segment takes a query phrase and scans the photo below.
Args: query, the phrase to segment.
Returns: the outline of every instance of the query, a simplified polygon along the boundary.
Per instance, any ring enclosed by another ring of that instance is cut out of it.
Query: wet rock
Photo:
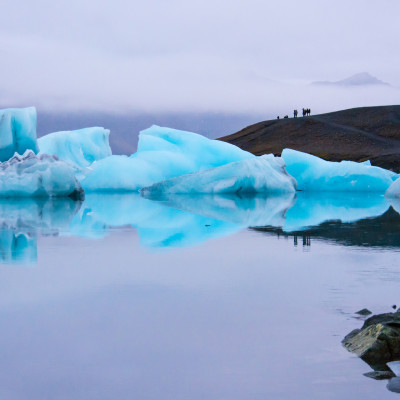
[[[352,331],[343,339],[342,343],[347,350],[357,355],[366,362],[376,371],[388,371],[386,363],[391,361],[400,360],[400,314],[398,311],[395,313],[387,313],[372,316],[365,321],[361,329],[357,329]]]
[[[356,314],[363,316],[366,316],[371,314],[373,313],[369,310],[365,308],[361,310],[360,310],[355,313]]]

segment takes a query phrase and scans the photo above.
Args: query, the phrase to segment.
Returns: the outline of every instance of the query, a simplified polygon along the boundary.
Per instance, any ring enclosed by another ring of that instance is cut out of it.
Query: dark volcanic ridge
[[[400,172],[400,104],[391,106],[367,107],[350,109],[336,112],[305,117],[264,121],[247,127],[238,132],[218,139],[233,144],[256,155],[260,155],[272,153],[279,156],[284,148],[289,148],[312,154],[330,161],[352,160],[358,162],[368,160],[374,165]]]

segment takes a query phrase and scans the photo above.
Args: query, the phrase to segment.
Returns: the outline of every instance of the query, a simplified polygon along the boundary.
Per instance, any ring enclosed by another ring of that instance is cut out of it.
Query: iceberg
[[[33,106],[28,108],[19,109],[13,108],[0,110],[0,162],[9,160],[15,153],[22,154],[28,149],[36,153],[38,152],[37,138],[36,133],[36,120],[37,122],[36,110]]]
[[[80,185],[74,175],[72,167],[60,160],[56,156],[46,155],[36,156],[32,151],[28,150],[21,156],[17,154],[7,162],[0,163],[0,197],[41,197],[64,196],[70,196],[80,198],[83,193]]]
[[[112,152],[109,143],[109,137],[110,131],[100,127],[93,127],[70,131],[61,131],[48,134],[38,139],[40,154],[44,154],[57,155],[60,160],[67,162],[78,168],[85,168],[89,166],[94,162],[102,159],[111,156]]]
[[[199,193],[222,194],[242,194],[267,193],[271,194],[286,193],[293,193],[296,189],[296,181],[285,171],[285,165],[282,159],[271,154],[230,163],[221,166],[191,174],[175,177],[142,189],[141,193],[147,197],[159,196],[165,193],[183,193],[192,194]]]
[[[217,140],[212,140],[195,133],[184,131],[153,125],[154,126],[140,132],[137,151],[132,157],[138,157],[146,156],[146,152],[161,151],[169,153],[181,154],[189,157],[193,165],[195,171],[212,168],[232,162],[255,157],[254,155],[231,144]]]
[[[282,157],[285,161],[287,172],[295,178],[297,182],[297,189],[301,191],[336,192],[373,192],[384,193],[398,176],[396,173],[385,169],[351,161],[330,162],[309,154],[289,149],[284,149],[282,153]]]
[[[139,136],[138,151],[129,157],[116,155],[102,159],[91,165],[87,175],[82,181],[83,188],[88,192],[99,191],[137,191],[142,188],[167,179],[216,167],[229,163],[254,158],[255,156],[231,144],[216,140],[211,140],[201,135],[189,132],[155,126],[141,132]]]
[[[400,177],[393,182],[387,190],[385,194],[386,197],[391,198],[400,198]]]

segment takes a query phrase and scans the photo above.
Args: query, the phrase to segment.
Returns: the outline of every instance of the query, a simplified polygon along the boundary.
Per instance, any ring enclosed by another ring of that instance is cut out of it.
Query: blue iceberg
[[[199,193],[222,194],[241,194],[264,193],[272,194],[285,193],[293,193],[296,189],[296,181],[286,172],[283,160],[271,154],[230,163],[221,166],[191,174],[183,175],[164,181],[142,189],[141,193],[146,196],[157,196],[167,193],[179,193],[192,194]]]
[[[82,197],[82,190],[80,184],[76,178],[72,167],[68,164],[60,160],[55,156],[46,155],[36,156],[32,151],[28,150],[21,156],[17,154],[7,162],[0,163],[0,197],[42,197],[65,196]]]
[[[375,192],[384,194],[398,176],[393,172],[382,168],[371,166],[365,163],[359,163],[350,161],[330,162],[309,154],[289,149],[284,149],[282,153],[282,157],[285,161],[287,172],[295,178],[297,182],[297,189],[301,191],[332,192]]]
[[[15,153],[22,154],[27,150],[31,150],[36,154],[38,151],[36,128],[37,119],[35,107],[28,107],[30,108],[18,109],[13,108],[0,110],[0,162],[9,160]]]
[[[233,162],[254,158],[254,155],[228,143],[210,139],[198,134],[167,128],[154,126],[141,132],[139,136],[138,151],[129,157],[123,156],[111,156],[97,162],[92,165],[88,174],[82,181],[82,185],[85,191],[137,191],[142,188],[173,177],[205,170]]]
[[[78,168],[84,168],[89,166],[94,162],[102,159],[111,156],[111,149],[109,143],[109,137],[110,131],[100,127],[93,127],[70,131],[65,131],[55,132],[44,136],[38,139],[40,154],[57,155],[59,159],[69,163]]]

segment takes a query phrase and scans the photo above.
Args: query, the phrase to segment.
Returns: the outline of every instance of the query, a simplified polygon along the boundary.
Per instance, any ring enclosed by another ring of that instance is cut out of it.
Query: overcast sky
[[[171,111],[262,112],[290,113],[293,108],[311,107],[314,113],[357,106],[400,103],[400,53],[399,49],[400,27],[400,0],[311,1],[205,0],[200,1],[160,0],[71,0],[65,1],[43,0],[0,0],[0,105],[5,106],[35,105],[49,109],[157,112]],[[359,89],[335,89],[309,86],[310,82],[320,80],[339,80],[365,70],[394,87],[370,87]]]

